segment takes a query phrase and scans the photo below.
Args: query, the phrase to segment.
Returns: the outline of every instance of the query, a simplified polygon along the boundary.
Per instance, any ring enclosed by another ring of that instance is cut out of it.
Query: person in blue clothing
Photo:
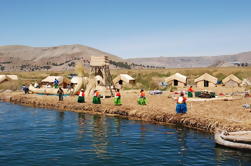
[[[58,88],[59,82],[55,77],[54,84],[54,88]]]
[[[180,96],[177,98],[176,103],[177,101],[176,108],[176,113],[179,114],[183,114],[187,112],[187,106],[186,102],[187,98],[185,97],[183,92],[181,92]]]

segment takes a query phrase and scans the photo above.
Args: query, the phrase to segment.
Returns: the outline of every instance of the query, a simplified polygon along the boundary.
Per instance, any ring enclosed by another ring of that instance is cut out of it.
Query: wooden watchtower
[[[90,67],[90,75],[98,76],[96,75],[98,75],[102,77],[103,78],[104,86],[109,88],[111,95],[112,97],[113,95],[112,87],[115,87],[113,81],[110,71],[109,66],[109,60],[107,56],[102,56],[98,57],[96,56],[91,56]]]

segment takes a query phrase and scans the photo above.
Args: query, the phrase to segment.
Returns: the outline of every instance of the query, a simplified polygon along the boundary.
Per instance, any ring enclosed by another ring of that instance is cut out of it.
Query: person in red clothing
[[[188,112],[187,111],[187,107],[186,103],[187,99],[188,98],[184,97],[184,93],[182,91],[180,95],[177,99],[176,102],[177,102],[176,107],[176,113],[181,114]]]
[[[188,95],[189,99],[191,97],[193,97],[193,93],[194,91],[191,85],[190,88],[188,90]]]
[[[83,89],[81,89],[81,91],[77,94],[79,95],[78,98],[78,103],[85,103],[85,94]]]
[[[119,88],[118,90],[117,88],[114,100],[114,104],[117,105],[122,105],[121,100],[121,96]]]
[[[140,92],[140,94],[138,100],[138,104],[141,105],[146,105],[146,99],[144,90],[142,89]]]
[[[98,90],[95,90],[94,93],[93,100],[93,104],[101,104],[101,98],[100,100],[101,96]]]

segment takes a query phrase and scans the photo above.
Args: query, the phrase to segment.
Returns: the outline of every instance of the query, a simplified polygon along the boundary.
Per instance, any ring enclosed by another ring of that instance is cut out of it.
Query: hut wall
[[[224,84],[226,85],[224,86],[229,87],[238,87],[239,86],[238,83],[232,80],[230,80]]]
[[[196,86],[200,88],[204,88],[204,80],[197,82]],[[207,87],[214,87],[217,86],[213,83],[209,82],[209,86]]]
[[[204,87],[204,81],[200,81],[196,83],[198,84],[196,86],[200,88]]]
[[[216,87],[216,84],[209,82],[209,87]]]

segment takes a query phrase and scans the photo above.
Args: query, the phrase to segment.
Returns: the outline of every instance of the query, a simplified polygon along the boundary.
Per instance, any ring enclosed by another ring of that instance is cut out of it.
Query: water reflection
[[[86,114],[82,113],[78,113],[78,121],[77,121],[79,126],[79,130],[78,131],[79,137],[80,139],[83,138],[85,129],[84,128],[85,126]]]
[[[96,152],[98,158],[105,158],[105,154],[107,153],[108,137],[107,132],[107,128],[106,117],[98,115],[93,115],[93,120],[92,124],[93,128],[93,142],[92,146],[95,148],[95,152]]]
[[[180,158],[179,163],[180,164],[182,165],[185,164],[185,160],[184,160],[187,153],[188,148],[187,145],[187,140],[186,142],[187,138],[185,137],[187,137],[185,129],[177,129],[176,131],[177,139],[177,143],[179,148],[178,153],[179,156],[182,156],[178,158]]]
[[[64,120],[64,116],[66,114],[62,111],[63,112],[59,111],[61,112],[57,112],[57,121],[63,121]]]
[[[250,151],[244,151],[232,149],[217,145],[215,147],[215,154],[217,163],[219,163],[229,165],[233,164],[234,161],[235,165],[250,165],[251,161],[250,155]],[[234,155],[234,159],[233,157]]]

